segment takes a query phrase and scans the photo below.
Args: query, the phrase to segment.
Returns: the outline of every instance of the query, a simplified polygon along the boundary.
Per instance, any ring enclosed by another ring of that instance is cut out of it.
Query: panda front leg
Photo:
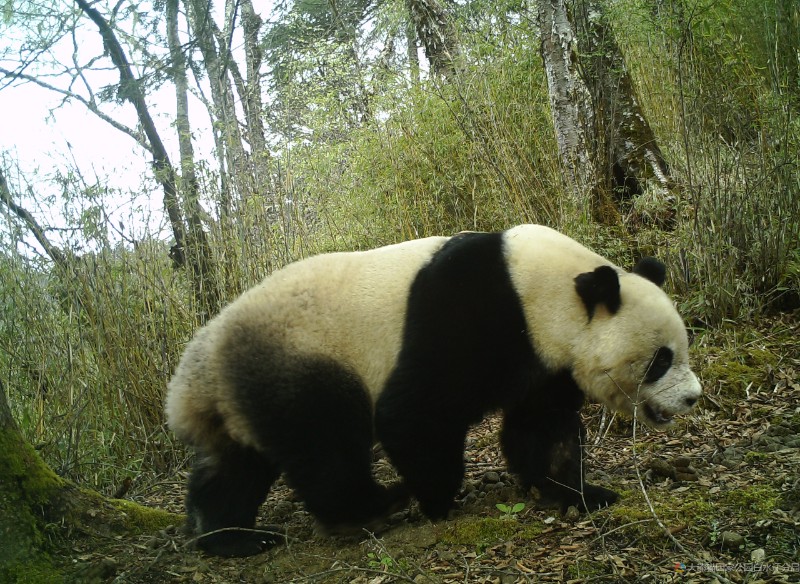
[[[598,486],[585,483],[582,446],[585,438],[585,430],[578,411],[565,408],[541,409],[534,407],[523,408],[517,407],[505,409],[501,440],[502,448],[510,470],[518,476],[525,491],[535,486],[544,498],[556,501],[563,510],[572,505],[590,511],[614,503],[619,497],[614,491]]]
[[[263,503],[270,488],[281,472],[279,468],[267,460],[256,450],[231,443],[215,455],[200,457],[190,475],[186,503],[189,526],[198,534],[197,546],[209,554],[226,557],[242,557],[256,554],[284,541],[279,527],[270,525],[256,530],[255,521],[259,506]]]

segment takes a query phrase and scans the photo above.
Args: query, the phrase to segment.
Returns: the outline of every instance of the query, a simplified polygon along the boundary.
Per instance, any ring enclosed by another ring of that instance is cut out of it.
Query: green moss
[[[9,564],[0,566],[0,581],[11,584],[59,584],[64,582],[64,576],[51,563],[49,558],[41,553],[38,557],[30,558],[26,561],[13,562]]]
[[[768,485],[755,485],[744,489],[736,489],[722,493],[717,502],[717,507],[730,507],[736,510],[740,520],[748,523],[756,520],[768,518],[774,509],[778,506],[780,498],[780,491]]]
[[[14,491],[24,494],[25,502],[35,505],[46,504],[53,492],[64,486],[64,481],[53,472],[41,459],[33,448],[28,444],[21,441],[19,435],[12,431],[0,431],[0,450],[3,454],[0,458],[0,476],[18,482],[19,488]]]
[[[27,584],[61,582],[63,578],[52,564],[48,555],[42,551],[46,540],[41,531],[41,519],[33,510],[42,508],[63,483],[42,461],[30,445],[24,443],[16,432],[7,429],[0,432],[0,540],[0,581]]]
[[[773,371],[779,368],[782,355],[786,353],[787,346],[795,346],[794,332],[779,327],[768,336],[753,328],[721,328],[702,336],[701,342],[695,344],[695,352],[701,377],[706,385],[719,385],[723,393],[731,397],[743,397],[748,386],[755,388],[768,384]]]
[[[689,525],[694,529],[706,530],[715,516],[714,505],[708,499],[705,491],[692,491],[682,492],[679,497],[668,491],[659,491],[653,490],[648,493],[654,509],[659,519],[668,525],[675,523],[683,523]],[[654,536],[661,533],[661,529],[657,524],[641,491],[635,490],[623,492],[619,503],[611,507],[607,511],[614,522],[620,524],[624,531],[641,535],[649,535]]]
[[[567,567],[567,574],[570,580],[591,581],[595,579],[599,579],[608,574],[610,570],[609,566],[609,562],[603,560],[590,562],[579,560]]]
[[[759,461],[764,461],[769,459],[772,457],[769,453],[758,451],[750,451],[745,454],[744,458],[745,462],[749,463],[753,463]]]
[[[477,546],[490,545],[500,542],[514,539],[529,540],[535,539],[542,532],[543,526],[539,522],[529,523],[523,523],[518,521],[500,518],[487,517],[485,518],[472,518],[456,521],[445,526],[438,539],[444,543],[460,545],[473,545]]]
[[[116,500],[110,500],[111,505],[123,513],[128,517],[129,521],[127,526],[131,532],[138,534],[143,533],[153,533],[170,526],[182,524],[185,519],[184,516],[175,514],[159,509],[147,507],[125,500],[118,499]]]

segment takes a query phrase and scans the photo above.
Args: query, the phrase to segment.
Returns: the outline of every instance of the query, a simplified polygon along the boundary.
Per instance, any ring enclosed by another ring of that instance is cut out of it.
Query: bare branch
[[[12,198],[5,175],[0,168],[0,201],[13,213],[24,222],[34,236],[47,254],[56,264],[63,268],[66,267],[66,259],[62,251],[48,240],[44,230],[27,210],[15,203]]]
[[[152,150],[143,135],[139,132],[125,125],[120,123],[101,111],[93,100],[88,100],[80,95],[68,90],[65,90],[50,84],[36,77],[23,73],[16,72],[0,67],[0,71],[5,77],[18,80],[22,80],[33,83],[45,89],[52,91],[61,95],[68,99],[73,99],[81,103],[91,112],[101,119],[109,124],[116,129],[126,134],[136,141],[140,146],[152,154]]]

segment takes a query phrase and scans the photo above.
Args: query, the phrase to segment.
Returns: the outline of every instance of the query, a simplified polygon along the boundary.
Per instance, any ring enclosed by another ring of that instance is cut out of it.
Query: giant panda
[[[687,331],[662,286],[666,266],[648,257],[628,273],[564,235],[541,225],[522,225],[497,233],[464,233],[451,237],[431,237],[360,252],[323,254],[288,265],[239,297],[206,325],[188,345],[169,385],[166,407],[167,423],[179,438],[199,450],[199,459],[189,478],[186,508],[202,549],[211,554],[238,557],[257,553],[281,540],[279,534],[254,529],[256,513],[273,483],[282,473],[321,526],[330,530],[370,525],[406,505],[411,495],[431,521],[446,518],[463,478],[465,437],[469,428],[492,410],[502,411],[501,446],[508,465],[526,491],[532,487],[561,504],[591,509],[615,502],[614,491],[585,483],[580,449],[585,432],[579,414],[585,396],[660,429],[691,408],[701,395],[701,387],[689,366]],[[389,487],[376,483],[371,474],[372,444],[379,440],[402,481]]]

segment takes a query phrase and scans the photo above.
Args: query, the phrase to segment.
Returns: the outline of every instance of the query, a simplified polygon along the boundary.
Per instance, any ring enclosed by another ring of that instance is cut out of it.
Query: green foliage
[[[800,287],[793,271],[800,246],[800,183],[796,170],[800,164],[800,124],[797,119],[798,109],[797,62],[789,65],[785,54],[796,54],[800,37],[793,32],[800,18],[797,6],[781,0],[759,1],[702,1],[698,3],[676,2],[653,7],[652,3],[631,0],[616,4],[616,29],[635,75],[649,120],[663,140],[662,145],[684,195],[676,234],[665,249],[669,264],[675,267],[672,284],[685,298],[683,313],[714,324],[764,312],[772,308],[790,308],[800,303]]]
[[[485,42],[479,50],[481,58],[451,85],[426,84],[406,89],[401,78],[385,78],[384,93],[371,101],[376,118],[352,133],[347,143],[308,142],[295,147],[286,163],[305,193],[312,193],[318,210],[327,227],[336,226],[335,238],[349,237],[357,247],[405,238],[462,231],[495,229],[526,221],[561,225],[565,203],[559,194],[561,181],[552,131],[541,132],[550,125],[546,87],[538,55],[530,45],[536,41],[532,31],[518,25],[513,46],[494,47]]]
[[[516,519],[518,514],[526,507],[525,503],[519,502],[521,503],[509,504],[497,503],[496,507],[503,515],[500,517],[507,520]]]
[[[102,491],[113,490],[125,476],[137,476],[144,468],[165,470],[173,464],[172,454],[165,447],[172,443],[162,424],[163,391],[184,340],[188,337],[194,320],[182,275],[171,270],[164,246],[144,244],[131,252],[121,247],[68,258],[69,271],[50,269],[20,259],[6,258],[0,271],[0,347],[0,362],[7,373],[5,381],[11,407],[25,437],[40,450],[41,454],[60,474],[91,484]]]
[[[747,391],[757,392],[774,386],[773,372],[797,344],[796,333],[791,324],[776,322],[772,324],[770,337],[766,337],[761,333],[750,328],[743,328],[734,323],[719,328],[714,331],[699,335],[693,346],[699,374],[706,391],[741,398],[745,397]]]

